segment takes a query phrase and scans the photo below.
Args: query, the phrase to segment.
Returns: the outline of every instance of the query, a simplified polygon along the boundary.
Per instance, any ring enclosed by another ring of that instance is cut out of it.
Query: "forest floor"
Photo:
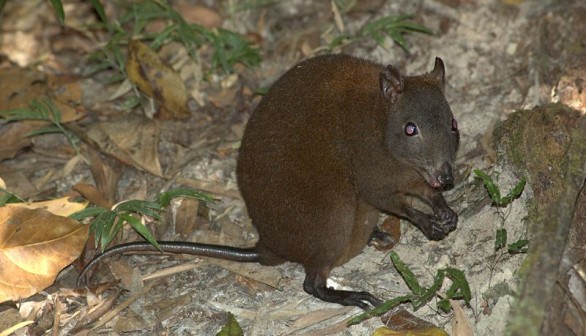
[[[566,79],[586,67],[586,5],[583,1],[445,0],[358,1],[355,7],[332,7],[332,2],[295,0],[245,7],[254,2],[173,0],[172,4],[185,19],[213,29],[220,27],[240,33],[260,49],[261,62],[257,67],[236,63],[227,71],[212,64],[213,49],[208,42],[198,47],[198,63],[179,42],[166,44],[157,54],[175,69],[184,84],[187,97],[180,109],[188,118],[182,118],[144,99],[136,108],[125,108],[141,95],[113,67],[93,72],[88,69],[97,63],[89,55],[111,55],[110,64],[119,64],[114,53],[98,54],[107,48],[111,32],[88,25],[99,21],[90,1],[65,2],[65,27],[59,23],[49,1],[7,2],[0,16],[0,110],[21,107],[44,92],[62,103],[63,122],[77,136],[78,154],[61,133],[25,136],[39,125],[0,121],[0,176],[7,188],[28,201],[78,195],[84,184],[94,185],[108,205],[131,199],[152,199],[156,194],[177,186],[188,186],[210,193],[216,200],[212,206],[191,199],[173,203],[161,222],[151,222],[147,225],[160,240],[181,240],[251,247],[257,238],[237,189],[235,170],[238,147],[248,118],[261,97],[258,93],[298,62],[319,52],[344,29],[350,36],[372,20],[389,15],[413,14],[412,21],[430,28],[434,35],[406,33],[407,52],[386,36],[380,45],[368,36],[333,49],[393,66],[410,76],[431,71],[435,57],[442,57],[446,67],[446,97],[459,124],[461,141],[456,163],[456,184],[446,195],[449,204],[460,216],[458,228],[442,241],[432,242],[407,221],[401,221],[400,241],[393,249],[424,286],[430,286],[438,269],[452,267],[463,270],[473,295],[469,305],[460,305],[476,336],[503,335],[519,283],[518,272],[527,254],[495,251],[496,230],[506,228],[510,242],[528,238],[528,205],[533,193],[528,184],[521,196],[500,212],[494,207],[481,180],[475,177],[474,168],[490,174],[505,193],[521,179],[499,161],[491,143],[495,125],[517,110],[559,101],[586,112],[586,83]],[[369,335],[385,324],[377,317],[347,328],[345,321],[362,310],[321,302],[302,291],[303,267],[292,263],[271,267],[173,255],[138,255],[111,259],[93,278],[93,284],[117,274],[126,290],[107,311],[113,312],[129,296],[134,301],[96,331],[81,330],[77,334],[130,335],[215,335],[225,325],[230,311],[246,335]],[[379,298],[391,299],[411,292],[386,253],[367,246],[362,254],[332,272],[332,286],[369,291]],[[86,294],[70,296],[79,270],[72,266],[63,271],[55,284],[44,292],[59,295],[62,304],[60,325],[36,325],[36,335],[52,329],[63,335],[69,334],[80,316],[87,314]],[[435,298],[412,314],[452,333],[453,314],[438,311]],[[140,23],[121,20],[126,7],[104,0],[105,13],[130,30]],[[138,234],[126,226],[114,243],[140,240]],[[129,286],[137,272],[147,276],[164,269],[169,273]],[[30,311],[53,296],[37,295],[26,299]],[[560,85],[582,85],[570,99]],[[158,32],[166,21],[148,22],[147,32]],[[172,106],[171,98],[164,96],[162,105]],[[106,300],[108,293],[97,295],[93,300]],[[120,58],[126,60],[126,39]]]

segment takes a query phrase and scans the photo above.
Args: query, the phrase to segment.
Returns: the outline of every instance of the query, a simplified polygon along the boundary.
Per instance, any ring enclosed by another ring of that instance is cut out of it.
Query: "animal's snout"
[[[454,184],[454,178],[452,172],[452,167],[450,163],[449,162],[445,162],[442,166],[437,178],[438,181],[441,185],[443,187]]]

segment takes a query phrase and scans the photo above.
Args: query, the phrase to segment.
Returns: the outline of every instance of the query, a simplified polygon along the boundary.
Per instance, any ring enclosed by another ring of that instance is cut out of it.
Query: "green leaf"
[[[448,277],[453,283],[449,290],[446,292],[447,298],[462,299],[469,305],[471,298],[471,293],[470,289],[469,284],[464,274],[461,270],[450,267],[448,267],[443,270],[446,272],[446,277]]]
[[[47,134],[62,133],[64,133],[63,132],[62,128],[61,128],[56,125],[51,125],[38,129],[30,132],[26,134],[26,136],[31,137],[39,135]]]
[[[415,311],[426,304],[435,297],[442,285],[445,277],[445,270],[438,270],[434,278],[434,282],[430,288],[424,290],[417,298],[413,300],[412,304]]]
[[[450,303],[448,299],[442,299],[438,301],[437,304],[438,309],[439,309],[445,313],[449,313],[451,310],[452,309]]]
[[[403,34],[415,32],[417,33],[434,34],[429,28],[417,23],[408,21],[413,18],[413,15],[403,15],[401,16],[387,16],[368,23],[361,29],[357,35],[362,37],[367,36],[376,41],[379,45],[383,46],[384,42],[384,38],[383,33],[387,35],[397,44],[406,51],[408,51],[408,44]]]
[[[499,229],[496,231],[495,246],[495,251],[497,251],[505,247],[506,246],[507,238],[507,233],[506,229],[502,228],[503,229]]]
[[[406,39],[405,39],[401,33],[394,31],[393,32],[389,32],[389,35],[395,43],[397,43],[400,47],[406,51],[408,51],[408,47]]]
[[[155,202],[157,203],[163,208],[167,207],[170,203],[173,198],[182,197],[187,197],[196,199],[204,202],[209,203],[213,202],[214,200],[210,195],[200,191],[190,188],[180,187],[161,193],[155,197]]]
[[[479,170],[474,170],[475,175],[481,178],[484,184],[484,185],[488,192],[491,199],[494,203],[498,205],[499,204],[501,200],[501,196],[499,187],[495,184],[491,177],[489,176],[485,173]]]
[[[127,111],[139,106],[141,102],[141,100],[139,96],[134,96],[134,95],[124,100],[120,106],[120,110],[125,111]]]
[[[55,13],[59,21],[63,26],[64,23],[64,11],[62,3],[60,0],[50,0],[51,3],[55,11]]]
[[[404,303],[412,301],[416,296],[409,294],[392,299],[387,301],[381,305],[358,315],[349,320],[346,324],[349,326],[357,324],[365,320],[375,316],[379,316],[384,314],[390,310]]]
[[[394,265],[397,270],[401,275],[407,284],[414,294],[418,295],[422,295],[424,293],[424,289],[421,287],[414,274],[402,261],[399,257],[397,253],[393,251],[390,252],[390,257]]]
[[[126,211],[127,212],[135,212],[147,216],[151,217],[158,220],[161,219],[159,212],[163,210],[160,204],[155,202],[140,200],[131,200],[119,203],[114,209],[117,213]]]
[[[518,240],[518,241],[509,245],[508,246],[508,252],[512,254],[525,253],[527,254],[529,241],[527,240],[521,239],[523,240]]]
[[[500,206],[505,206],[509,204],[515,199],[520,196],[524,189],[524,188],[526,181],[525,177],[523,177],[507,195],[500,200]]]
[[[110,210],[104,208],[98,207],[89,207],[71,214],[69,217],[76,220],[80,221],[86,218],[90,217],[94,217]]]
[[[433,31],[430,29],[420,24],[412,22],[406,21],[402,21],[398,23],[397,23],[396,27],[399,28],[403,29],[404,31],[408,31],[424,33],[424,34],[433,35]]]
[[[33,110],[29,108],[22,108],[18,109],[15,109],[0,111],[0,116],[8,121],[33,120],[48,120],[47,115],[42,114],[38,111]]]
[[[117,214],[113,211],[108,210],[99,214],[92,222],[90,225],[90,232],[93,232],[95,236],[95,243],[96,247],[100,246],[102,253],[113,238],[117,230],[112,230],[117,217]],[[114,235],[112,233],[114,231]]]
[[[98,14],[102,22],[108,26],[108,20],[103,6],[99,0],[90,0],[94,8]]]
[[[264,86],[262,87],[257,87],[255,90],[255,94],[257,94],[263,96],[267,94],[270,88],[271,87]]]
[[[161,250],[160,246],[154,237],[142,222],[137,218],[127,213],[119,214],[120,218],[130,224],[132,228],[150,243],[158,249]]]
[[[216,336],[243,336],[244,334],[233,314],[229,313],[228,312],[229,318],[228,316],[228,321],[224,327],[218,332]]]

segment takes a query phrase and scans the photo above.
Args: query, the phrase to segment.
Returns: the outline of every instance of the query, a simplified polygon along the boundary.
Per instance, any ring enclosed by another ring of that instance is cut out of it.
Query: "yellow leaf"
[[[50,212],[55,215],[66,217],[76,212],[84,209],[88,206],[88,202],[70,202],[68,197],[62,197],[64,198],[55,199],[47,201],[28,203],[12,203],[4,205],[9,208],[13,207],[32,209],[44,209]]]
[[[148,95],[156,99],[163,109],[155,116],[161,119],[177,119],[189,117],[190,113],[188,107],[188,95],[184,84],[179,75],[169,66],[164,63],[155,52],[146,45],[136,40],[132,40],[129,44],[129,54],[126,66],[128,77],[139,89]]]
[[[79,257],[87,239],[89,225],[82,225],[78,222],[69,218],[55,215],[43,209],[32,210],[21,207],[7,206],[0,208],[0,302],[25,298],[46,288],[52,284],[60,271]]]
[[[451,300],[449,301],[454,313],[454,316],[452,320],[452,336],[473,336],[474,334],[470,321],[465,313],[457,301]]]

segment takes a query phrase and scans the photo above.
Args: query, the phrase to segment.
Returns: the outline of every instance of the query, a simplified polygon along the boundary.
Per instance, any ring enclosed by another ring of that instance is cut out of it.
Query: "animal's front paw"
[[[456,229],[458,220],[458,216],[456,212],[454,212],[451,208],[447,207],[443,207],[436,210],[434,216],[438,224],[442,227],[446,234]]]
[[[452,231],[456,228],[458,219],[458,215],[454,211],[448,207],[446,207],[437,209],[433,217],[431,217],[427,225],[422,225],[421,228],[424,234],[431,240],[440,240],[444,238]]]

